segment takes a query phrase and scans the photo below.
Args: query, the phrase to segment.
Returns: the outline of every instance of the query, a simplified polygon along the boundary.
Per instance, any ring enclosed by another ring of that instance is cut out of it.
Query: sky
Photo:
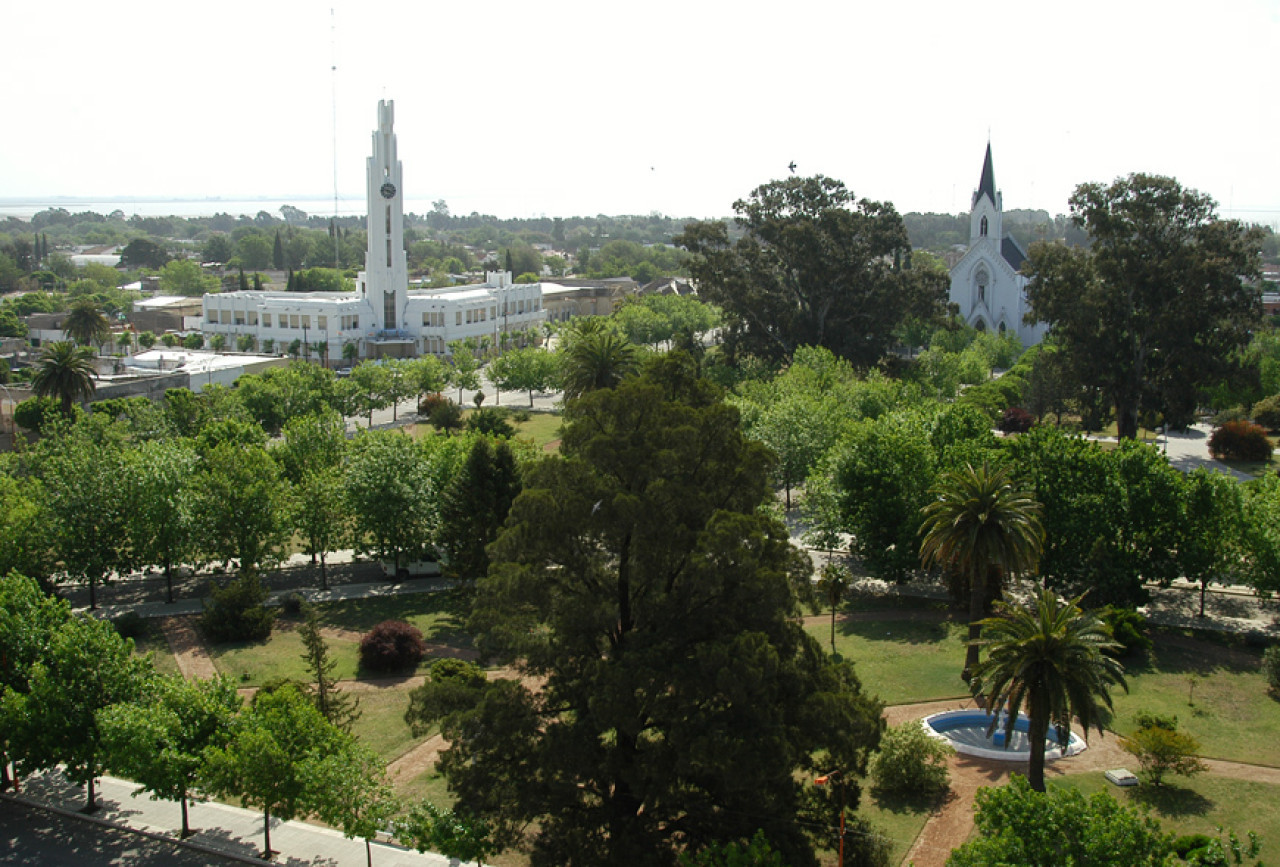
[[[0,54],[0,199],[66,197],[262,198],[332,213],[335,180],[343,213],[363,213],[364,172],[380,99],[393,99],[406,198],[415,203],[443,199],[455,215],[475,211],[505,217],[647,214],[701,218],[731,215],[733,201],[790,172],[839,178],[859,197],[892,202],[899,211],[967,212],[989,139],[1005,207],[1064,213],[1074,186],[1140,172],[1170,175],[1217,200],[1222,215],[1280,227],[1280,106],[1280,0],[1076,0],[1070,3],[944,2],[650,0],[633,4],[551,0],[380,0],[227,0],[211,3],[9,1],[3,14],[8,37]]]

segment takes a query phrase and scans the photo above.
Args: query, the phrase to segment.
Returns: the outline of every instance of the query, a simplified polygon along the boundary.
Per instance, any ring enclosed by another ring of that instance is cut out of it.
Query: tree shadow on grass
[[[902,620],[867,621],[841,621],[837,618],[837,633],[846,637],[858,637],[869,642],[881,642],[885,641],[915,645],[941,644],[947,642],[950,636],[948,622],[922,622]]]
[[[869,793],[874,797],[876,805],[882,810],[893,813],[910,815],[929,814],[941,810],[949,800],[956,797],[951,789],[940,792],[930,793],[908,793],[889,791],[878,788],[872,788]]]
[[[469,598],[460,591],[451,589],[437,592],[353,599],[319,605],[322,625],[362,633],[367,632],[379,623],[389,619],[405,620],[419,616],[433,616],[435,620],[430,628],[424,631],[424,637],[432,641],[447,643],[457,640],[470,644],[463,625],[469,610]]]
[[[1179,818],[1189,816],[1205,816],[1216,806],[1214,801],[1193,790],[1172,785],[1157,786],[1144,783],[1131,793],[1132,801],[1151,809],[1162,817],[1169,818]]]

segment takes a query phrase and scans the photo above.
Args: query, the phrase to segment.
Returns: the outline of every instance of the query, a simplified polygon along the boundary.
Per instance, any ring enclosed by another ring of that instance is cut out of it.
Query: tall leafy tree
[[[224,678],[188,681],[175,676],[157,678],[150,682],[140,701],[113,705],[100,710],[97,717],[109,769],[136,782],[153,797],[179,801],[181,806],[181,838],[192,835],[189,824],[188,803],[195,795],[204,765],[204,750],[224,746],[241,701],[233,683]]]
[[[45,346],[32,379],[32,388],[38,396],[55,398],[60,401],[64,416],[71,417],[73,403],[91,398],[96,389],[96,373],[94,368],[92,351],[86,347],[79,347],[68,341],[56,341]]]
[[[241,574],[254,575],[263,561],[273,556],[283,542],[287,525],[287,489],[278,464],[261,445],[228,441],[215,445],[202,456],[199,473],[193,481],[195,514],[201,547],[213,560],[238,561]]]
[[[923,508],[925,520],[921,528],[920,558],[924,565],[950,569],[966,579],[969,590],[969,640],[962,677],[969,683],[978,661],[983,616],[990,588],[999,588],[1007,578],[1034,571],[1042,550],[1044,533],[1041,523],[1041,508],[1031,495],[1014,484],[1006,468],[993,468],[985,463],[976,469],[972,466],[944,474],[931,491],[935,498]]]
[[[54,636],[72,616],[67,602],[44,593],[36,581],[13,571],[0,575],[0,661],[4,661],[0,668],[0,791],[8,788],[11,783],[8,771],[15,738],[21,738],[20,719],[11,715],[18,710],[14,696],[29,694],[31,676],[36,663],[46,658]]]
[[[430,499],[431,482],[421,449],[400,430],[365,432],[352,442],[351,455],[344,478],[345,493],[354,525],[356,549],[392,561],[397,572],[408,556],[420,554],[430,538],[433,509]]]
[[[166,602],[173,602],[173,567],[186,561],[194,546],[193,530],[194,522],[191,486],[198,463],[198,456],[188,440],[165,439],[145,442],[129,454],[126,479],[130,489],[129,537],[136,558],[140,563],[157,564],[163,568],[166,582]]]
[[[450,384],[458,388],[459,392],[458,403],[462,403],[462,390],[477,390],[480,386],[480,379],[479,374],[480,362],[476,355],[476,348],[470,340],[459,340],[448,343],[450,368],[448,374]]]
[[[69,427],[62,435],[48,439],[48,449],[39,467],[45,498],[45,511],[52,519],[57,552],[67,573],[89,586],[91,608],[97,608],[97,585],[115,572],[124,570],[135,562],[129,534],[132,504],[126,483],[128,476],[125,447],[112,435],[99,436],[104,427],[91,418]]]
[[[1107,652],[1120,649],[1106,626],[1095,615],[1080,611],[1079,600],[1061,601],[1052,590],[1044,589],[1027,607],[999,603],[996,615],[985,621],[987,658],[975,666],[970,686],[974,695],[984,695],[996,727],[1006,711],[1005,728],[1011,739],[1018,712],[1026,711],[1028,719],[1029,760],[1028,780],[1033,790],[1045,792],[1044,771],[1047,732],[1052,724],[1065,742],[1073,717],[1086,729],[1094,726],[1101,734],[1112,707],[1110,688],[1116,684],[1128,690],[1120,663]]]
[[[1212,583],[1232,583],[1242,561],[1244,523],[1243,500],[1240,484],[1228,476],[1199,467],[1185,478],[1180,539],[1177,550],[1177,560],[1182,577],[1199,582],[1199,616],[1204,617],[1208,585]]]
[[[1235,349],[1244,347],[1261,314],[1259,290],[1245,282],[1259,273],[1260,231],[1216,218],[1214,200],[1165,177],[1134,173],[1109,185],[1090,183],[1079,185],[1070,200],[1071,220],[1091,236],[1088,248],[1043,243],[1033,244],[1025,268],[1031,277],[1027,290],[1033,317],[1048,322],[1061,352],[1079,382],[1100,386],[1115,408],[1119,437],[1135,439],[1141,410],[1161,411],[1168,422],[1189,423],[1197,403],[1196,387],[1224,379]]]
[[[340,828],[346,838],[361,837],[366,842],[366,867],[372,867],[371,840],[383,830],[400,809],[400,802],[385,777],[384,766],[378,756],[359,744],[353,744],[350,748],[323,758],[313,766],[317,797],[314,811],[321,820]]]
[[[733,242],[724,221],[691,223],[673,240],[695,254],[689,270],[699,285],[699,297],[722,308],[726,324],[725,340],[732,351],[773,359],[788,359],[800,345],[821,345],[861,367],[873,366],[894,342],[894,333],[906,319],[934,320],[942,316],[948,277],[930,269],[905,267],[911,253],[905,225],[891,204],[858,199],[838,180],[817,176],[790,178],[765,184],[732,205],[744,236]]]
[[[134,701],[142,695],[154,674],[149,659],[133,654],[133,641],[121,638],[109,622],[90,617],[75,617],[64,622],[51,638],[39,660],[31,667],[27,693],[5,693],[4,718],[17,721],[17,731],[9,742],[18,766],[25,773],[62,764],[70,780],[86,787],[86,812],[96,811],[95,781],[102,771],[106,754],[96,713],[112,704]]]
[[[789,545],[784,527],[758,507],[767,498],[770,457],[764,448],[742,438],[737,411],[719,401],[715,388],[693,376],[687,358],[657,358],[646,376],[589,393],[569,406],[561,454],[534,465],[493,549],[494,564],[480,584],[470,622],[484,651],[510,660],[523,675],[546,679],[537,695],[509,680],[459,689],[444,677],[425,686],[416,724],[439,720],[452,745],[440,761],[461,812],[489,820],[507,844],[510,830],[538,820],[532,863],[671,864],[678,846],[699,849],[718,839],[748,839],[760,826],[792,865],[815,863],[804,827],[829,826],[830,804],[809,802],[802,780],[819,768],[847,772],[852,790],[881,729],[878,704],[862,694],[851,665],[834,663],[794,620],[800,591],[808,588],[808,562]]]
[[[324,798],[324,777],[316,770],[327,758],[348,750],[352,745],[349,737],[327,722],[311,701],[290,684],[275,691],[258,691],[251,706],[234,721],[230,738],[225,746],[206,749],[203,785],[210,791],[240,800],[247,806],[258,808],[263,812],[264,858],[271,858],[270,823],[272,816],[286,821],[313,811]]]
[[[526,347],[505,352],[490,363],[487,370],[488,377],[498,389],[508,391],[527,391],[532,408],[534,392],[545,392],[553,389],[559,377],[559,366],[557,357],[543,349],[535,347]]]

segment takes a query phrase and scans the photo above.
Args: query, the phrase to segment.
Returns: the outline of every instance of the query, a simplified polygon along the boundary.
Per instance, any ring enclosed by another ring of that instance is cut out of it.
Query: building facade
[[[950,271],[951,282],[949,300],[957,306],[959,314],[968,325],[981,330],[1015,333],[1025,347],[1038,344],[1047,332],[1048,325],[1042,322],[1026,323],[1024,318],[1030,308],[1026,292],[1027,278],[1018,272],[1027,256],[1014,238],[1003,234],[1002,223],[1003,209],[1001,192],[995,187],[991,148],[988,142],[979,186],[974,193],[971,207],[969,248]]]
[[[539,327],[545,319],[540,284],[514,284],[510,272],[488,272],[483,284],[428,290],[410,290],[403,239],[403,178],[393,129],[394,102],[380,101],[371,155],[367,160],[367,245],[364,270],[359,273],[355,293],[239,291],[204,295],[201,330],[205,335],[224,334],[232,346],[239,335],[251,335],[260,349],[270,341],[276,351],[284,351],[295,339],[310,347],[322,343],[325,357],[342,358],[347,344],[355,344],[358,358],[411,357],[423,354],[448,355],[448,344],[456,340],[487,338],[498,345],[504,333],[517,333]]]

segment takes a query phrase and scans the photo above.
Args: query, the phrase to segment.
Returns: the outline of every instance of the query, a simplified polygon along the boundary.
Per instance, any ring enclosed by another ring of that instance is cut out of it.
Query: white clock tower
[[[407,256],[403,246],[403,205],[402,166],[397,157],[396,138],[393,131],[394,101],[379,100],[379,125],[373,136],[372,156],[367,160],[368,238],[365,267],[358,282],[373,311],[375,330],[381,332],[398,332],[408,330],[406,318],[407,296]]]

